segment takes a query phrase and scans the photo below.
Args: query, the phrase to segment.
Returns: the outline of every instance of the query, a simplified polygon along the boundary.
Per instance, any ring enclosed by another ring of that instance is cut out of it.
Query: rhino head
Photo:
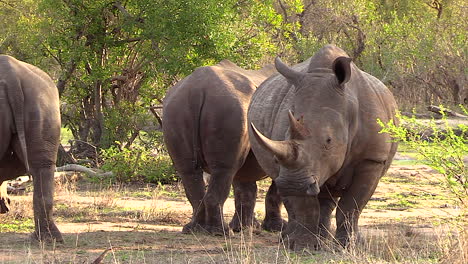
[[[349,99],[345,95],[346,84],[349,80],[351,75],[351,59],[347,57],[338,57],[333,63],[331,69],[319,68],[306,73],[297,71],[284,64],[278,57],[275,61],[275,65],[279,73],[285,77],[295,90],[292,106],[293,110],[289,109],[289,129],[284,141],[277,141],[269,139],[256,129],[253,123],[251,124],[254,137],[260,145],[274,155],[276,161],[279,165],[279,175],[274,179],[281,196],[316,196],[320,191],[320,187],[331,177],[336,174],[343,165],[348,148],[350,124],[354,116],[348,109]]]

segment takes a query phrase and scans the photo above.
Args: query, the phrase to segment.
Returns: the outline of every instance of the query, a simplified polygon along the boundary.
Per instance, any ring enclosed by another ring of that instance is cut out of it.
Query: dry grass
[[[98,186],[82,180],[75,182],[67,180],[58,184],[56,190],[56,215],[59,228],[64,233],[65,245],[45,245],[29,242],[28,237],[33,228],[31,219],[32,215],[31,194],[13,196],[13,210],[9,215],[0,215],[0,263],[91,263],[102,254],[105,263],[316,263],[468,263],[468,249],[467,219],[450,199],[448,194],[434,180],[437,176],[425,166],[400,166],[391,170],[389,175],[383,180],[360,220],[364,242],[353,244],[346,250],[336,247],[334,243],[324,243],[324,248],[319,251],[292,252],[286,249],[283,243],[279,242],[279,234],[249,229],[237,234],[229,234],[224,237],[214,237],[202,234],[184,235],[180,233],[181,227],[190,219],[191,209],[183,194],[181,186]],[[263,198],[269,183],[261,183],[257,208],[257,218],[263,218]],[[225,205],[226,221],[233,215],[233,202],[230,198]],[[416,201],[410,206],[404,206],[408,199]],[[393,204],[403,205],[396,208]]]

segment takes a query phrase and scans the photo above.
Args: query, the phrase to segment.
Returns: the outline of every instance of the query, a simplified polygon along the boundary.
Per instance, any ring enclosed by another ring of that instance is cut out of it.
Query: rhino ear
[[[275,66],[278,72],[285,77],[288,81],[289,82],[297,87],[302,79],[304,75],[304,74],[289,67],[285,64],[283,63],[279,57],[276,57],[275,62]]]
[[[333,62],[332,69],[340,85],[344,84],[349,81],[349,80],[351,76],[351,65],[350,65],[352,60],[351,58],[342,56],[343,57],[339,57]]]

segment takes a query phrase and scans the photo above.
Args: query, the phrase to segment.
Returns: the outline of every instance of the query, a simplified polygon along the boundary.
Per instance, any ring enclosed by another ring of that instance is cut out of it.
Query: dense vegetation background
[[[168,156],[154,154],[163,149],[159,132],[157,105],[161,104],[166,90],[197,67],[214,64],[223,59],[229,59],[245,68],[257,68],[272,61],[278,55],[291,64],[304,60],[325,44],[332,43],[345,49],[359,67],[381,79],[393,92],[402,110],[407,110],[431,104],[456,104],[464,102],[467,79],[467,45],[468,19],[466,2],[462,0],[302,0],[125,0],[121,1],[101,0],[0,0],[0,53],[7,54],[40,67],[55,78],[61,96],[63,124],[73,135],[72,147],[75,157],[93,157],[96,166],[103,165],[116,170],[116,166],[121,166],[120,180],[152,174],[150,181],[160,181],[170,173]],[[157,173],[148,171],[147,164],[155,164]],[[93,153],[100,153],[98,160]]]

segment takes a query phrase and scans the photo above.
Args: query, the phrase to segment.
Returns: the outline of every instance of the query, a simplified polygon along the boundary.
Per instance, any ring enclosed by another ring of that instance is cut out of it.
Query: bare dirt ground
[[[374,195],[362,214],[360,225],[365,242],[354,246],[348,250],[342,250],[332,246],[319,251],[290,252],[279,240],[279,234],[256,230],[246,230],[240,233],[214,237],[202,234],[185,235],[180,233],[183,225],[190,220],[191,208],[180,185],[166,186],[107,186],[101,183],[82,179],[77,182],[64,181],[56,187],[56,211],[57,223],[64,236],[65,243],[58,245],[45,245],[29,241],[29,233],[33,230],[31,201],[33,192],[13,196],[13,211],[6,215],[0,215],[0,263],[92,263],[102,255],[104,263],[440,263],[465,263],[467,254],[466,219],[461,218],[461,211],[456,205],[456,200],[443,186],[442,177],[426,166],[398,160],[380,183]],[[256,210],[258,220],[264,217],[264,198],[269,182],[259,182],[260,187]],[[225,203],[225,214],[227,223],[234,213],[234,202],[231,196]]]

